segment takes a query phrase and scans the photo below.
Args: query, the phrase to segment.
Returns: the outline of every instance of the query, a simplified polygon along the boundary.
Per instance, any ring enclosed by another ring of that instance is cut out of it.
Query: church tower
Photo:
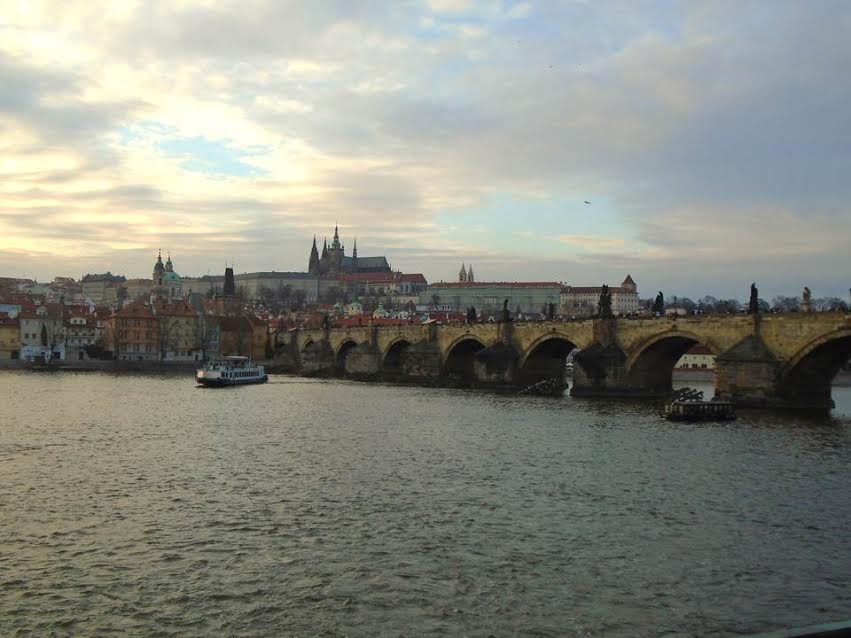
[[[235,296],[236,292],[235,282],[233,268],[231,267],[226,267],[224,277],[224,281],[223,294],[228,297]]]
[[[159,250],[157,260],[154,266],[152,275],[153,283],[153,288],[151,292],[152,299],[162,299],[165,295],[164,277],[166,269],[161,258],[161,252]]]
[[[355,237],[354,242],[352,257],[352,272],[357,274],[358,270],[358,260],[357,245],[357,241]]]
[[[467,273],[464,265],[463,262],[461,268],[459,272],[458,280],[461,284],[467,281]]]
[[[339,237],[338,228],[336,224],[332,243],[328,250],[329,267],[328,269],[331,274],[336,274],[342,271],[342,265],[344,253],[344,248],[341,243]]]
[[[310,252],[308,272],[313,275],[319,275],[321,270],[319,255],[316,243],[316,238],[314,234],[314,236],[312,247]]]
[[[472,265],[468,268],[467,273],[467,282],[471,282],[469,283],[475,282],[475,278]]]

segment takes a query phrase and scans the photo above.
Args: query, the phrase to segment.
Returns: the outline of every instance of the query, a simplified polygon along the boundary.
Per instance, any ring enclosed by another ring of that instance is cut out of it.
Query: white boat
[[[204,386],[213,387],[219,387],[261,383],[265,383],[268,379],[263,366],[254,364],[249,357],[241,356],[230,356],[222,358],[213,359],[206,363],[203,368],[196,371],[196,382]]]

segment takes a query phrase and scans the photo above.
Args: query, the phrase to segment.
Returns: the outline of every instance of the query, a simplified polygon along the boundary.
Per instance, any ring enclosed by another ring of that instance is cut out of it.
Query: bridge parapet
[[[628,395],[662,395],[670,390],[673,365],[692,346],[701,342],[717,355],[716,388],[719,395],[741,403],[786,404],[798,402],[825,403],[824,396],[829,397],[830,371],[847,359],[846,350],[851,354],[851,315],[840,313],[800,313],[783,315],[742,315],[640,319],[594,319],[560,322],[445,324],[410,324],[395,326],[366,326],[292,331],[287,355],[296,359],[310,346],[309,366],[313,369],[345,371],[362,376],[390,373],[419,378],[471,374],[473,383],[524,384],[543,375],[558,375],[564,366],[564,358],[575,346],[583,351],[577,362],[573,393],[615,396]],[[802,370],[825,369],[825,373],[804,394],[794,389],[801,384]],[[348,353],[355,353],[350,366],[346,362]]]

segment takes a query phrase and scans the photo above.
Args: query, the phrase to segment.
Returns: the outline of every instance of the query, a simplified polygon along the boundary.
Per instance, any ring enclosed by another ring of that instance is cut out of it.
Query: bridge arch
[[[518,383],[524,387],[544,380],[557,379],[564,384],[568,355],[579,346],[572,338],[562,333],[548,333],[533,341],[521,356],[518,362]]]
[[[337,376],[344,376],[346,359],[348,355],[358,344],[352,338],[346,338],[338,346],[335,353],[335,362],[334,371]]]
[[[303,352],[315,342],[312,339],[308,338],[300,348],[302,352]]]
[[[832,406],[831,390],[832,381],[841,368],[851,357],[851,326],[832,331],[813,340],[798,351],[781,370],[781,374],[779,392],[783,400],[802,406]]]
[[[389,374],[398,375],[403,374],[402,365],[402,361],[404,353],[412,344],[406,337],[397,337],[390,342],[385,351],[382,357],[382,371]]]
[[[469,386],[475,381],[474,360],[475,355],[486,347],[482,341],[473,335],[466,334],[456,339],[447,349],[443,357],[442,368],[445,376],[462,385]]]
[[[663,394],[671,391],[673,371],[678,360],[694,346],[700,344],[705,345],[716,357],[721,351],[713,342],[693,332],[674,330],[655,335],[639,343],[628,356],[625,363],[627,378],[627,386],[635,390],[652,394]]]

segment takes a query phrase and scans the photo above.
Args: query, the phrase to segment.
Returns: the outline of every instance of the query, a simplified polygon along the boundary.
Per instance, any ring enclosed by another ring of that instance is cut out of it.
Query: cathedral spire
[[[337,224],[335,224],[335,229],[332,243],[331,248],[337,250],[341,248],[339,237],[338,228]]]
[[[313,242],[309,257],[309,263],[308,272],[311,274],[319,274],[320,270],[320,263],[318,251],[316,241],[316,237],[314,234]]]
[[[467,269],[467,282],[475,282],[475,278],[472,265]]]
[[[461,282],[466,282],[467,280],[467,274],[464,263],[463,262],[461,268],[459,272],[459,277],[458,281]]]
[[[356,236],[354,240],[353,253],[353,258],[357,259],[357,241]]]

